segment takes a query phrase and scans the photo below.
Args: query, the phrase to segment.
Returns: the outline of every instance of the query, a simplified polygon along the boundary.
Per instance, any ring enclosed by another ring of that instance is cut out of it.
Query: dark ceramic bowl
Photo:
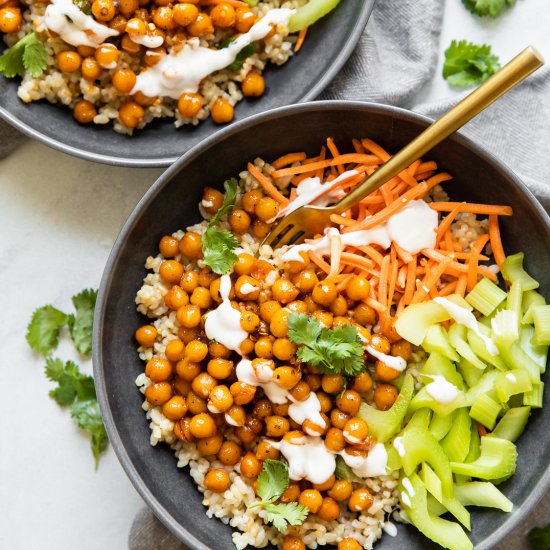
[[[208,119],[195,127],[174,128],[173,119],[158,119],[131,137],[115,133],[111,124],[103,126],[92,125],[82,126],[74,120],[71,109],[64,106],[54,105],[44,100],[28,104],[23,103],[16,94],[20,79],[6,79],[0,76],[0,116],[25,134],[61,151],[93,161],[116,165],[139,167],[169,166],[181,155],[221,128]],[[266,93],[259,99],[246,99],[239,103],[235,111],[235,121],[278,107],[315,99],[335,76],[351,54],[363,31],[372,10],[374,0],[346,0],[327,16],[319,21],[309,30],[307,39],[299,54],[280,67],[269,65],[264,74],[266,81]],[[0,53],[3,44],[0,39]]]
[[[177,469],[173,452],[166,446],[150,447],[149,429],[141,408],[142,396],[133,383],[144,367],[136,352],[133,333],[145,320],[135,311],[134,296],[147,272],[143,266],[146,256],[156,253],[160,236],[199,221],[197,206],[204,185],[217,185],[244,169],[248,160],[259,156],[270,161],[286,152],[304,150],[311,155],[318,151],[327,136],[332,136],[342,150],[356,137],[367,136],[396,152],[431,122],[426,118],[398,108],[362,103],[340,102],[317,102],[279,109],[259,115],[234,125],[209,138],[186,154],[161,176],[141,200],[121,231],[108,261],[101,285],[94,324],[93,359],[99,401],[111,443],[133,484],[154,512],[169,529],[190,547],[198,550],[232,548],[230,528],[218,521],[207,518],[198,492],[186,470]],[[550,298],[550,219],[513,172],[468,139],[456,134],[425,156],[456,177],[445,186],[453,199],[487,203],[506,203],[514,205],[515,216],[502,219],[503,238],[507,253],[525,252],[527,269],[541,284],[541,292]],[[550,392],[546,392],[544,409],[533,412],[529,425],[518,443],[518,473],[501,487],[516,506],[510,515],[488,509],[473,511],[472,539],[478,549],[492,548],[527,515],[550,485],[550,439],[547,432],[550,419]],[[377,546],[378,550],[424,549],[434,547],[412,527],[400,526],[397,538],[385,536]]]

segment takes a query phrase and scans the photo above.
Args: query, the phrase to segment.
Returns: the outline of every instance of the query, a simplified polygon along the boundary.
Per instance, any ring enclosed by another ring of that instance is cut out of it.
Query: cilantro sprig
[[[38,39],[33,31],[28,34],[12,46],[0,57],[0,73],[7,78],[11,78],[17,76],[22,76],[27,72],[34,77],[38,77],[43,73],[47,66],[47,51],[41,41]]]
[[[251,508],[260,507],[264,508],[266,515],[266,520],[274,525],[279,531],[283,532],[287,529],[288,525],[299,525],[305,520],[309,513],[308,508],[295,502],[285,503],[274,503],[283,493],[289,485],[289,475],[288,466],[281,461],[268,459],[264,463],[262,471],[258,476],[257,485],[257,493],[262,500],[250,506]]]
[[[317,367],[321,373],[334,374],[342,374],[348,376],[354,376],[364,370],[364,349],[357,328],[349,324],[344,325],[330,329],[323,327],[317,319],[304,313],[291,313],[287,322],[289,340],[298,346],[297,355],[301,361]]]
[[[214,272],[220,275],[227,274],[238,259],[235,251],[239,246],[239,242],[233,234],[229,230],[216,229],[222,217],[226,215],[233,209],[235,202],[238,184],[237,179],[233,178],[224,183],[225,191],[224,199],[221,207],[212,217],[209,222],[206,230],[202,237],[203,258],[206,265],[211,268]]]
[[[443,68],[443,75],[450,85],[460,87],[477,85],[486,80],[500,68],[499,58],[491,52],[491,47],[488,45],[477,45],[465,40],[459,41],[453,40],[450,46],[445,52],[445,60]]]
[[[237,55],[235,59],[231,64],[226,67],[227,70],[232,71],[239,71],[243,66],[246,59],[256,53],[256,48],[254,44],[249,44],[242,49]],[[228,47],[231,43],[235,41],[235,37],[229,37],[216,44],[216,49],[223,49]]]
[[[536,527],[530,530],[528,536],[529,544],[532,550],[550,550],[550,525],[547,525],[543,527]]]
[[[503,11],[505,7],[514,5],[516,0],[463,0],[463,2],[469,11],[478,16],[484,16],[497,17]]]

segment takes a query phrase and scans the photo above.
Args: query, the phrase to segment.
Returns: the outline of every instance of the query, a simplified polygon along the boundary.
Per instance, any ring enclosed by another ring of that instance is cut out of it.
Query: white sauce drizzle
[[[459,392],[458,388],[447,380],[444,376],[436,375],[429,375],[433,381],[425,386],[428,393],[433,399],[442,404],[448,404],[453,402],[457,397]]]
[[[142,36],[130,36],[130,39],[135,43],[151,49],[157,48],[161,46],[164,42],[164,37],[159,35],[146,34]]]
[[[410,508],[412,507],[412,505],[409,497],[407,493],[405,492],[401,492],[401,499],[404,504]]]
[[[226,413],[225,413],[224,417],[227,424],[228,424],[235,427],[239,427],[239,425],[231,416]]]
[[[410,496],[411,498],[415,496],[415,491],[410,480],[406,477],[402,479],[402,484],[404,488]]]
[[[436,297],[433,301],[444,307],[447,312],[456,322],[465,326],[474,332],[483,340],[487,347],[487,349],[492,356],[495,356],[499,354],[498,350],[492,339],[481,333],[478,322],[472,312],[462,307],[443,297]]]
[[[96,48],[100,46],[107,38],[119,35],[119,32],[104,25],[99,23],[92,17],[83,12],[70,0],[53,0],[46,9],[43,21],[44,26],[49,30],[58,34],[62,40],[74,46],[85,46]]]
[[[505,376],[510,382],[515,383],[517,382],[517,379],[514,374],[510,373],[507,373]]]
[[[205,208],[210,208],[214,206],[214,204],[212,201],[208,201],[203,199],[201,202],[201,205]]]
[[[320,413],[321,409],[319,399],[313,390],[309,395],[307,399],[300,401],[295,400],[289,392],[288,397],[292,402],[289,406],[289,415],[293,420],[299,424],[303,424],[305,420],[309,420],[318,426],[324,429],[325,425],[325,422]]]
[[[367,457],[349,455],[345,450],[339,453],[347,464],[357,476],[362,478],[375,477],[387,474],[387,469],[388,455],[384,445],[381,443],[376,443],[369,451]]]
[[[220,295],[222,302],[216,309],[211,311],[206,315],[205,324],[205,331],[207,336],[210,340],[214,340],[222,344],[230,350],[238,351],[241,343],[248,337],[248,333],[240,325],[241,312],[233,308],[229,299],[229,295],[231,288],[231,279],[229,274],[222,276],[220,284]]]
[[[375,349],[371,346],[366,346],[367,351],[373,356],[384,363],[387,366],[399,372],[403,372],[407,366],[407,362],[403,358],[399,356],[391,356],[383,353]]]
[[[394,448],[396,449],[400,457],[406,456],[405,455],[405,448],[403,442],[403,438],[401,437],[396,437],[393,443]]]
[[[392,523],[388,521],[384,524],[383,529],[385,533],[392,537],[398,536],[397,535],[397,527]]]
[[[246,282],[240,287],[239,291],[241,295],[247,295],[257,291],[260,290],[259,287],[253,285],[250,283]]]
[[[372,244],[378,245],[385,249],[389,248],[392,241],[411,254],[415,254],[425,248],[434,248],[436,240],[436,230],[438,226],[438,219],[437,212],[430,208],[424,200],[415,200],[410,202],[402,210],[390,217],[388,221],[368,230],[361,230],[341,234],[343,246],[353,246],[357,247]],[[282,256],[283,261],[304,261],[298,253],[312,250],[324,256],[330,255],[330,236],[335,229],[331,228],[323,237],[309,241],[305,244],[290,246]]]
[[[155,65],[139,74],[135,85],[130,93],[134,94],[139,91],[149,97],[170,97],[177,100],[183,92],[197,92],[201,81],[213,72],[223,69],[234,62],[239,52],[254,41],[265,38],[271,30],[271,25],[287,22],[294,10],[282,8],[271,10],[246,33],[242,34],[226,47],[218,50],[201,47],[198,39],[190,39],[179,52],[172,52],[164,57]]]

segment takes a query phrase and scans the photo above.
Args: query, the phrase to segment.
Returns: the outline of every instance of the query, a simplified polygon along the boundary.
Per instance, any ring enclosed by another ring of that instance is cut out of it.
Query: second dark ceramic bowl
[[[88,160],[115,165],[138,167],[152,167],[169,166],[181,155],[221,128],[208,119],[195,127],[174,128],[173,119],[157,119],[131,137],[115,133],[111,125],[80,125],[74,120],[71,108],[51,104],[45,100],[26,104],[17,97],[17,90],[20,79],[6,79],[0,75],[0,117],[4,119],[25,134],[51,147]],[[374,0],[345,0],[332,12],[312,26],[300,52],[283,66],[268,65],[264,74],[266,81],[266,93],[259,99],[245,99],[238,104],[235,110],[235,122],[274,108],[315,99],[336,75],[352,52],[362,33],[372,10]],[[0,53],[3,44],[0,39]]]
[[[330,135],[343,152],[353,138],[370,137],[390,151],[397,151],[428,125],[428,119],[401,109],[371,104],[336,102],[318,102],[275,110],[234,125],[208,139],[185,155],[160,177],[136,207],[117,240],[106,267],[98,299],[94,325],[93,358],[98,397],[110,440],[128,476],[150,507],[169,529],[193,550],[232,549],[231,529],[217,520],[207,518],[200,495],[186,470],[177,469],[173,452],[166,446],[150,447],[149,430],[141,405],[142,396],[133,383],[144,367],[136,352],[133,333],[145,321],[136,311],[134,299],[147,270],[143,267],[146,256],[156,254],[160,236],[200,221],[197,205],[205,185],[217,185],[243,170],[248,160],[258,157],[271,161],[286,152],[305,151],[312,157]],[[456,134],[435,148],[426,158],[436,160],[441,170],[449,171],[456,178],[444,185],[453,199],[482,203],[513,204],[515,216],[501,220],[506,253],[525,252],[527,270],[541,282],[541,293],[550,298],[550,219],[513,172],[466,138]],[[487,509],[473,511],[471,537],[478,550],[494,547],[527,515],[550,485],[550,439],[547,427],[550,422],[550,392],[546,392],[544,409],[534,411],[526,430],[518,442],[519,461],[516,476],[500,486],[516,506],[511,514]],[[386,536],[376,545],[379,550],[424,549],[435,547],[410,526],[399,526],[397,538]]]

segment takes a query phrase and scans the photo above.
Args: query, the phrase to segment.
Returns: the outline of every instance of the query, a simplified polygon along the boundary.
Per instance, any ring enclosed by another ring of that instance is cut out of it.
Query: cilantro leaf
[[[93,455],[95,459],[95,466],[97,470],[100,454],[106,450],[108,442],[107,434],[103,423],[97,400],[83,400],[85,401],[76,400],[73,404],[71,410],[71,416],[79,427],[89,433],[91,437],[91,447]]]
[[[488,16],[495,17],[499,15],[506,6],[511,6],[515,4],[515,0],[463,0],[464,5],[474,14],[480,16]]]
[[[77,6],[81,11],[87,15],[92,15],[92,9],[91,4],[92,3],[87,0],[73,0],[73,4]]]
[[[450,85],[459,87],[466,86],[472,86],[481,83],[486,80],[500,68],[499,58],[491,53],[491,47],[488,45],[477,45],[464,40],[460,41],[453,40],[451,44],[445,53],[445,60],[443,70],[443,75]]]
[[[53,358],[49,357],[46,362],[45,373],[48,379],[55,382],[59,382],[65,370],[64,365],[62,360],[58,358]]]
[[[291,313],[287,321],[288,331],[288,337],[295,345],[301,345],[297,352],[298,358],[303,362],[317,367],[321,373],[334,374],[343,374],[347,376],[353,376],[364,370],[364,354],[363,345],[356,327],[349,325],[328,329],[322,326],[318,320],[312,317],[308,318],[306,314]]]
[[[66,314],[50,305],[46,305],[36,310],[33,314],[30,322],[27,327],[26,339],[31,348],[39,353],[46,356],[55,350],[58,344],[59,334],[61,329],[67,322],[68,318]]]
[[[68,322],[71,336],[78,351],[83,354],[90,354],[92,346],[92,330],[94,311],[98,290],[86,289],[71,298],[76,311],[74,315],[69,315]]]
[[[222,217],[229,213],[233,209],[235,202],[238,184],[237,180],[235,178],[231,178],[224,183],[225,192],[224,199],[221,206],[218,210],[212,217],[209,222],[209,227],[213,227],[218,224]]]
[[[231,64],[226,67],[227,70],[232,71],[239,71],[243,66],[246,59],[256,53],[256,48],[254,44],[249,44],[242,49],[237,55],[235,59]],[[235,41],[235,37],[229,37],[216,44],[216,49],[223,49],[228,47],[231,43]],[[257,3],[257,0],[254,1]]]
[[[17,76],[23,76],[27,70],[31,76],[36,77],[43,73],[47,66],[47,52],[43,44],[36,36],[34,32],[30,32],[11,47],[0,57],[0,72],[7,78],[11,78]]]
[[[276,504],[270,503],[266,504],[265,508],[267,521],[271,522],[279,531],[283,532],[287,529],[288,525],[299,525],[307,518],[309,511],[307,507],[296,502],[291,502],[289,503],[280,503]]]
[[[550,525],[546,525],[545,527],[536,527],[530,530],[527,537],[528,537],[529,543],[532,550],[550,550]]]
[[[263,501],[268,501],[277,499],[289,485],[289,473],[288,466],[281,461],[268,459],[264,463],[263,468],[258,477],[257,493]]]

